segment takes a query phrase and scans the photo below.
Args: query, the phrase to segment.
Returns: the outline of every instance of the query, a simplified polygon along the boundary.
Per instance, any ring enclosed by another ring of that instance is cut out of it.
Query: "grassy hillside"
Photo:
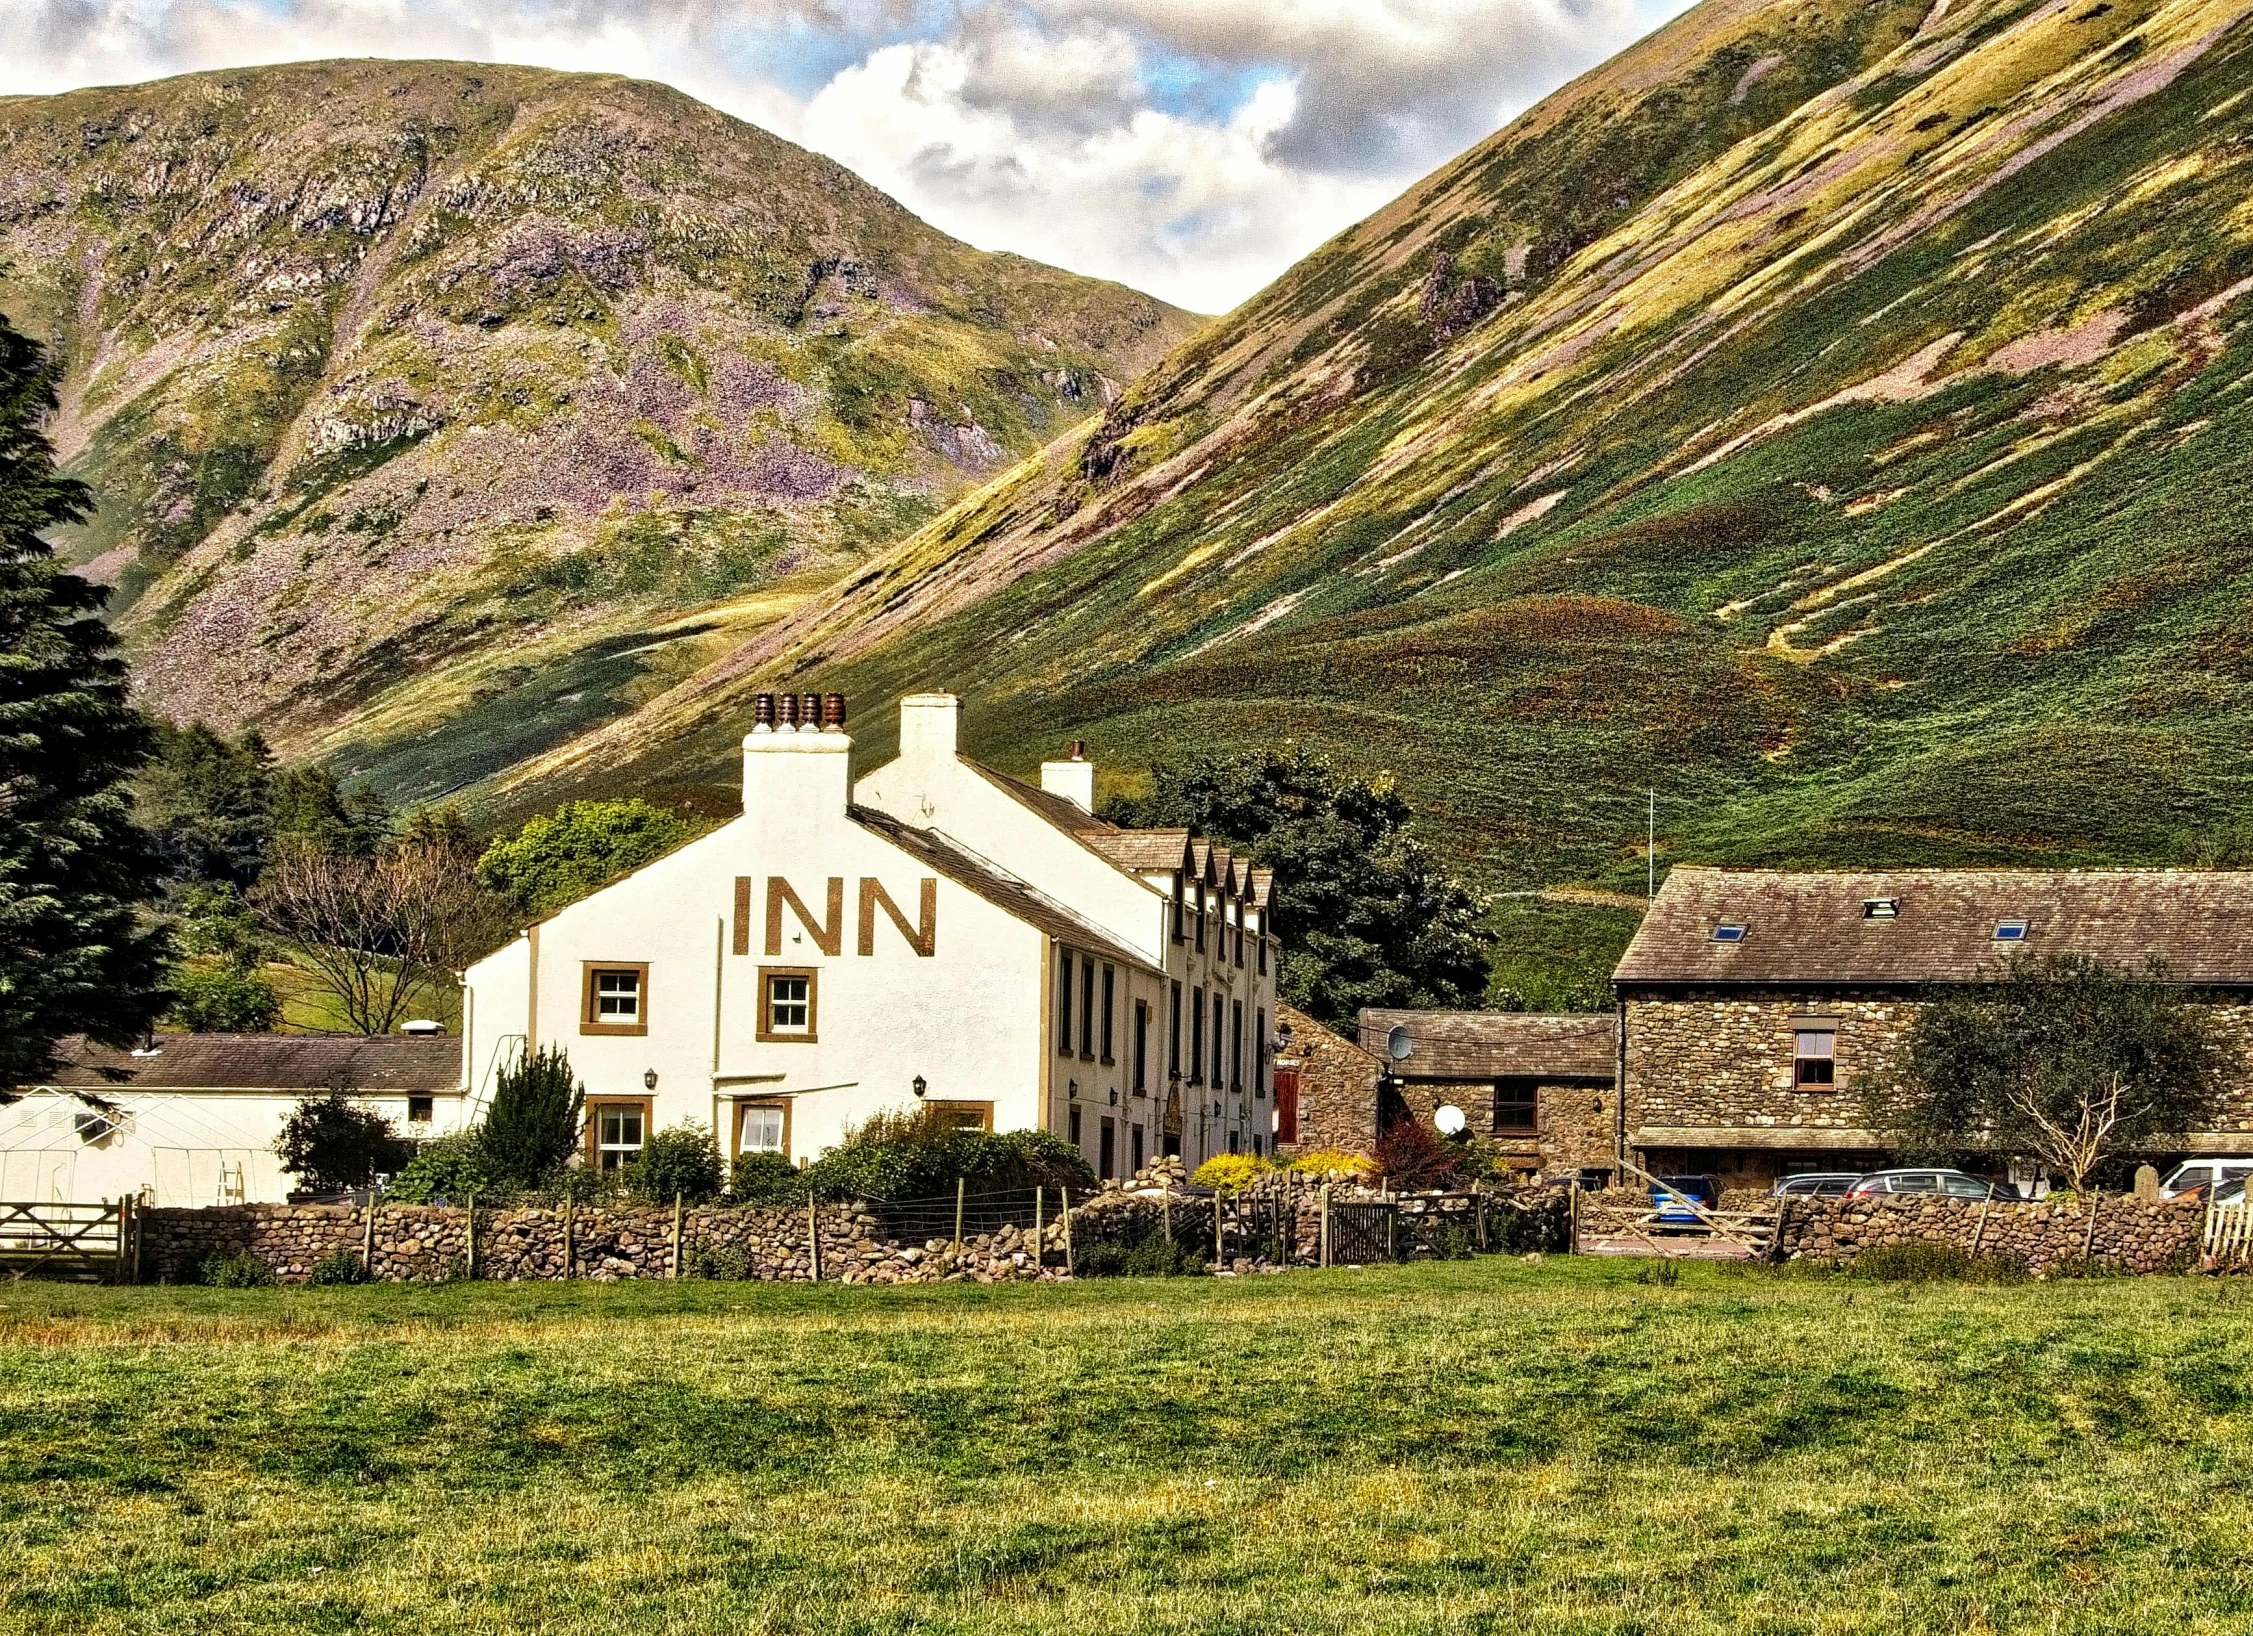
[[[1473,150],[1177,348],[1105,415],[951,509],[819,600],[621,722],[520,768],[500,799],[682,775],[723,777],[748,690],[777,678],[853,692],[882,752],[882,701],[926,684],[969,694],[971,749],[1019,766],[1071,735],[1126,772],[1183,749],[1294,736],[1397,772],[1442,839],[1493,885],[1641,888],[1644,791],[1657,790],[1662,862],[2063,863],[2231,855],[2253,790],[2253,547],[2239,496],[2252,490],[2253,54],[2246,7],[2207,0],[1708,1]]]
[[[1735,1633],[2206,1633],[2242,1628],[2253,1594],[2244,1473],[2253,1445],[2243,1286],[2183,1278],[1912,1289],[1692,1266],[1672,1288],[1638,1284],[1632,1262],[1561,1258],[1155,1283],[875,1290],[734,1284],[388,1286],[334,1291],[0,1289],[0,1621],[12,1632],[682,1632],[1553,1632],[1560,1636]]]
[[[355,748],[395,794],[423,797],[493,773],[690,672],[982,478],[1089,416],[1189,329],[1189,316],[1133,292],[953,242],[840,168],[664,87],[607,77],[475,65],[354,61],[203,74],[157,84],[0,100],[0,309],[54,344],[69,367],[57,443],[102,501],[73,550],[114,584],[144,698],[177,716],[262,724],[289,750]]]

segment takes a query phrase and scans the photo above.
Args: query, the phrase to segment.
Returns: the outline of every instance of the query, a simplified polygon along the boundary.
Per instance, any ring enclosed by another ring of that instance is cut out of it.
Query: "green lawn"
[[[2015,1287],[1894,1286],[1697,1267],[1672,1288],[1636,1282],[1634,1263],[1550,1259],[1215,1281],[873,1291],[757,1285],[479,1286],[249,1292],[0,1288],[0,1631],[636,1631],[2224,1631],[2253,1622],[2253,1380],[2246,1341],[2253,1286],[2161,1278]]]

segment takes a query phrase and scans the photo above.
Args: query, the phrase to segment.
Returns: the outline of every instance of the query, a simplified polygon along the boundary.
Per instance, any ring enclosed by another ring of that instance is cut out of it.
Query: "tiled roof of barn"
[[[1610,1079],[1615,1071],[1615,1017],[1610,1013],[1555,1014],[1366,1009],[1359,1016],[1359,1042],[1364,1049],[1383,1057],[1391,1028],[1406,1026],[1412,1043],[1411,1055],[1394,1070],[1407,1078],[1474,1078],[1545,1075]]]
[[[2001,969],[2017,954],[2073,953],[2132,971],[2161,959],[2176,982],[2253,986],[2253,871],[2125,870],[1897,870],[1854,872],[1743,871],[1682,867],[1673,870],[1614,974],[1619,984],[1892,986],[1965,979]],[[2023,936],[2005,942],[1996,930],[2022,923]],[[1736,941],[1716,940],[1717,927],[1742,927]]]

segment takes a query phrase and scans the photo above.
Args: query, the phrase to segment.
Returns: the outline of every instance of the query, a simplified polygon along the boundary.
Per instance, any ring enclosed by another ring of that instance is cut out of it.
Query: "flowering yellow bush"
[[[1248,1154],[1218,1154],[1200,1166],[1191,1179],[1195,1184],[1221,1191],[1237,1191],[1249,1185],[1261,1175],[1272,1173],[1274,1168],[1267,1160]]]
[[[1335,1149],[1314,1150],[1299,1156],[1288,1167],[1294,1172],[1322,1177],[1353,1177],[1373,1174],[1376,1169],[1374,1161],[1363,1155]]]

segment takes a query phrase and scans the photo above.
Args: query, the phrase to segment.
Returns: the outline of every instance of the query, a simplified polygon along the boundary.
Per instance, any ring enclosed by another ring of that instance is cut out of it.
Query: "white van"
[[[2220,1157],[2189,1160],[2181,1164],[2162,1181],[2160,1189],[2162,1198],[2173,1198],[2196,1189],[2253,1176],[2253,1157]]]

